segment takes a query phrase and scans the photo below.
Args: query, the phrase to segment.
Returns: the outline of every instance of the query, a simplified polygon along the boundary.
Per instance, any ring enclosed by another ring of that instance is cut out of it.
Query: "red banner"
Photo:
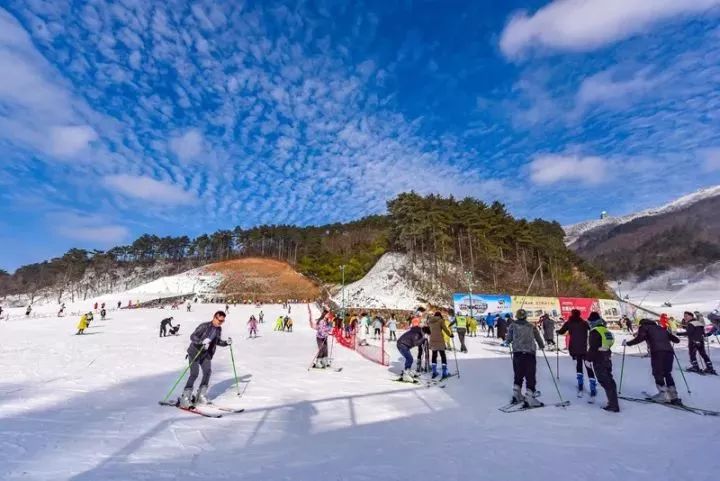
[[[563,318],[567,319],[570,315],[572,309],[578,309],[581,313],[582,319],[587,319],[588,315],[593,311],[600,312],[600,307],[598,299],[586,298],[577,298],[559,297],[560,308]]]

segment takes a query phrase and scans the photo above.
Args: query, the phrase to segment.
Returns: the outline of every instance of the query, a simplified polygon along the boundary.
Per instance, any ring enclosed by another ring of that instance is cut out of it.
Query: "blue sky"
[[[143,233],[195,235],[223,228],[270,223],[314,224],[348,220],[383,211],[387,200],[409,189],[504,201],[515,215],[556,219],[564,224],[596,217],[602,209],[619,214],[649,207],[720,181],[720,0],[596,0],[472,2],[448,1],[191,2],[138,0],[73,2],[59,0],[0,1],[0,256],[0,267],[7,269],[60,254],[70,247],[103,248],[128,242]]]

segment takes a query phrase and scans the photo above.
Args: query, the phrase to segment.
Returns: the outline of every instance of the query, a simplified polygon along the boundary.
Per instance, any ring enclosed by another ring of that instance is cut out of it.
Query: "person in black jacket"
[[[172,329],[173,327],[172,323],[173,317],[169,317],[162,320],[160,324],[160,330],[159,337],[166,337],[167,335],[167,331],[168,327]]]
[[[413,357],[410,350],[416,347],[418,348],[418,366],[420,366],[422,355],[422,351],[427,343],[426,335],[430,335],[430,329],[426,326],[421,328],[419,325],[412,327],[398,339],[396,345],[400,353],[404,359],[404,369],[402,375],[401,380],[407,382],[414,382],[415,373],[411,371],[413,361]]]
[[[587,356],[587,360],[593,364],[593,369],[601,386],[605,391],[608,403],[603,409],[610,412],[620,412],[619,406],[617,388],[612,372],[611,349],[614,344],[614,336],[607,328],[604,320],[599,317],[591,322],[591,329],[588,336],[588,342],[589,346]]]
[[[186,408],[193,406],[192,393],[194,384],[199,374],[199,370],[202,369],[203,375],[195,400],[197,404],[208,404],[207,391],[211,374],[211,361],[218,345],[223,347],[231,345],[233,339],[222,340],[222,325],[225,321],[226,315],[224,311],[217,311],[210,322],[200,324],[190,336],[191,342],[187,350],[187,358],[191,361],[190,370],[190,375],[180,399],[180,406]]]
[[[691,363],[691,367],[686,370],[690,372],[712,374],[717,374],[713,367],[712,362],[705,349],[705,327],[703,322],[695,318],[692,312],[686,311],[683,317],[683,323],[686,329],[688,340],[689,354]],[[706,366],[703,372],[699,367],[697,360],[697,353],[699,353]]]
[[[576,377],[577,381],[578,397],[582,396],[584,392],[584,384],[583,365],[585,365],[589,380],[590,394],[592,398],[597,394],[595,374],[590,363],[585,361],[587,354],[588,336],[590,329],[590,325],[582,318],[579,310],[573,309],[569,318],[556,333],[562,335],[569,333],[570,337],[569,350],[570,357],[576,362]],[[595,321],[600,318],[598,313],[594,312],[590,314],[589,319]]]
[[[505,341],[507,331],[508,321],[511,315],[507,314],[504,317],[499,315],[497,316],[496,321],[496,329],[497,337]]]
[[[680,339],[667,330],[659,326],[655,321],[648,319],[641,319],[636,337],[630,340],[623,341],[623,346],[632,346],[646,341],[650,353],[652,372],[659,392],[648,399],[658,402],[669,402],[673,404],[681,404],[672,374],[674,358],[674,350],[671,343],[679,343]]]

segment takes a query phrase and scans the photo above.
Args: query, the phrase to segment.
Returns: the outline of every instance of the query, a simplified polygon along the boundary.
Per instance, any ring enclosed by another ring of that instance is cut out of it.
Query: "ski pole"
[[[233,351],[232,344],[230,344],[230,348],[231,360],[232,365],[235,379],[236,388],[238,392],[238,396],[241,396],[238,377],[237,375],[236,368]]]
[[[621,366],[621,372],[620,376],[618,394],[622,394],[622,386],[623,380],[624,368],[626,352],[626,347],[624,344],[623,349],[622,359]]]
[[[686,389],[688,393],[688,395],[691,395],[691,392],[682,368],[680,364],[680,362],[675,351],[673,349],[673,353],[680,372],[684,382],[686,386]]]
[[[541,349],[541,351],[551,374],[552,379],[559,398],[562,405],[566,404],[565,403],[564,399],[563,399],[556,380],[555,381],[555,376],[553,375],[552,370],[544,349]]]
[[[457,357],[457,352],[455,348],[454,337],[452,335],[451,340],[453,351],[454,359],[456,367],[456,373],[459,380],[460,377],[459,367]]]
[[[192,365],[203,351],[203,349],[199,349],[198,352],[192,360],[184,369],[168,393],[165,397],[162,402],[167,402],[177,386],[183,378]]]
[[[559,344],[559,334],[556,333],[556,347],[555,345],[556,351],[556,375],[558,381],[559,379],[559,349],[560,351]]]

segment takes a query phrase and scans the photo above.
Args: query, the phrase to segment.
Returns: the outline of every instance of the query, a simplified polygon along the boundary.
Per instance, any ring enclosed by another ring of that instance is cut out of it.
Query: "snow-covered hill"
[[[720,457],[705,454],[715,444],[720,420],[662,407],[621,401],[621,414],[611,414],[599,409],[605,398],[601,390],[596,406],[575,397],[574,362],[561,353],[559,390],[572,404],[564,410],[553,406],[510,415],[496,410],[511,397],[512,362],[507,349],[482,336],[468,339],[469,354],[457,354],[461,377],[451,379],[445,389],[418,387],[391,381],[401,358],[392,344],[390,369],[372,363],[335,344],[332,354],[343,372],[307,370],[317,348],[314,332],[308,328],[306,305],[291,306],[296,320],[294,333],[272,332],[270,324],[262,324],[258,339],[247,339],[245,321],[259,309],[249,306],[231,307],[222,335],[232,337],[241,398],[237,394],[229,348],[219,348],[214,358],[210,392],[218,404],[246,408],[245,413],[209,419],[158,405],[183,370],[189,332],[221,306],[198,304],[193,313],[175,312],[181,336],[158,338],[158,322],[170,312],[154,309],[111,311],[107,321],[96,320],[85,336],[74,336],[76,318],[20,319],[0,322],[3,339],[0,362],[4,369],[0,384],[0,479],[36,481],[129,481],[152,480],[314,481],[319,480],[372,481],[503,479],[509,481],[565,481],[581,477],[586,481],[654,481],[665,479],[711,480],[720,468]],[[654,388],[647,360],[628,348],[624,367],[623,394],[632,395]],[[720,383],[712,376],[687,375],[693,397],[683,396],[688,404],[717,409],[720,404]],[[552,374],[541,356],[537,366],[541,400],[550,404],[558,401]],[[628,453],[658,453],[659,440],[672,438],[670,455],[632,455]],[[267,320],[284,312],[279,305],[263,307]],[[713,346],[710,354],[720,364],[720,351]],[[688,359],[684,346],[677,351],[684,364]],[[620,355],[615,356],[615,377],[619,376]]]
[[[563,227],[566,234],[566,245],[571,246],[583,235],[599,228],[622,225],[643,217],[651,217],[674,212],[684,209],[702,200],[720,196],[720,185],[703,189],[679,198],[662,206],[645,210],[619,217],[607,217],[603,219],[591,220]]]

